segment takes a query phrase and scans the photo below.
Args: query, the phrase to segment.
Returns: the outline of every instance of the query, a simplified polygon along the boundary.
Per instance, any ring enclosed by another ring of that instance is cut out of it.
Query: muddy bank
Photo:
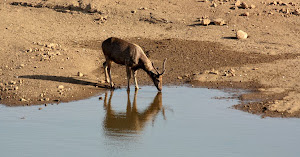
[[[273,116],[274,111],[265,113],[267,110],[265,106],[267,102],[278,100],[286,96],[287,91],[283,91],[278,96],[270,98],[272,94],[258,93],[259,89],[272,87],[270,85],[259,82],[261,76],[257,76],[254,80],[250,74],[259,70],[257,65],[262,64],[272,63],[276,61],[296,58],[299,54],[288,54],[270,55],[232,51],[230,47],[218,43],[198,41],[173,39],[153,40],[142,38],[129,38],[128,40],[138,44],[144,49],[149,58],[153,61],[155,65],[161,68],[163,59],[168,58],[166,66],[166,73],[163,79],[164,85],[183,85],[189,83],[196,87],[203,87],[223,89],[226,88],[240,88],[257,92],[251,96],[243,95],[239,97],[244,101],[246,96],[248,101],[259,100],[258,107],[247,107],[252,104],[242,104],[235,108],[253,113],[262,114],[269,116]],[[101,40],[96,40],[92,41],[82,41],[75,43],[70,43],[71,47],[99,52],[95,54],[90,57],[97,57],[90,73],[82,71],[83,76],[79,76],[78,73],[73,73],[73,76],[69,76],[69,66],[77,64],[77,59],[81,57],[81,54],[73,54],[67,51],[65,57],[73,56],[66,61],[58,59],[61,56],[56,56],[47,60],[47,68],[53,72],[59,73],[59,75],[46,75],[44,69],[40,71],[36,68],[28,66],[17,69],[6,69],[13,76],[16,83],[3,80],[1,92],[1,103],[9,105],[27,105],[49,103],[67,102],[86,98],[100,93],[107,89],[109,85],[104,82],[104,74],[101,66],[104,59],[100,48]],[[123,87],[127,84],[125,67],[113,63],[112,74],[113,80],[117,86]],[[150,79],[143,70],[138,70],[138,79],[139,85],[153,85]],[[38,60],[30,62],[33,65],[44,61]],[[32,54],[26,53],[22,56],[30,58]],[[59,64],[62,68],[52,69],[56,64]],[[80,60],[84,63],[92,62],[90,60]],[[91,79],[91,75],[97,75],[96,79]],[[35,75],[30,74],[33,68],[35,71]],[[243,69],[245,65],[249,71]],[[27,90],[31,88],[35,90]],[[280,112],[279,116],[283,116]],[[289,116],[289,113],[284,115]]]
[[[161,68],[163,59],[168,57],[167,70],[163,80],[165,85],[183,85],[189,83],[197,87],[220,88],[240,88],[254,91],[258,94],[241,95],[241,100],[259,100],[257,109],[243,105],[237,108],[254,113],[269,116],[266,112],[276,115],[297,116],[300,109],[300,61],[298,55],[300,37],[296,38],[299,33],[298,26],[300,22],[298,13],[299,3],[283,0],[282,4],[275,4],[268,1],[253,0],[247,2],[251,8],[245,9],[236,5],[234,1],[181,1],[147,1],[139,2],[127,0],[114,3],[97,0],[92,1],[88,0],[50,0],[46,1],[40,0],[7,0],[0,3],[0,34],[2,34],[0,52],[0,103],[13,106],[63,102],[78,100],[99,94],[105,91],[107,86],[104,82],[104,77],[102,68],[103,58],[100,46],[102,41],[111,36],[119,37],[141,45],[149,57],[157,67]],[[112,71],[114,82],[119,86],[124,86],[126,82],[125,68],[114,64]],[[139,85],[152,85],[151,81],[144,72],[138,71]],[[236,35],[237,30],[242,30],[248,34],[248,38],[244,40],[237,40]],[[222,19],[222,24],[216,24],[214,19]],[[203,19],[213,21],[206,25]]]

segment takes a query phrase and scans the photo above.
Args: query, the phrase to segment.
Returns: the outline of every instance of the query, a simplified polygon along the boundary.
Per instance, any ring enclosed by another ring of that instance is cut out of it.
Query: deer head
[[[157,67],[156,69],[153,63],[152,64],[152,65],[156,72],[157,73],[152,76],[151,77],[153,81],[154,84],[159,91],[163,90],[162,89],[162,75],[164,74],[165,70],[165,65],[167,58],[166,58],[163,63],[163,71],[160,73],[157,69]]]

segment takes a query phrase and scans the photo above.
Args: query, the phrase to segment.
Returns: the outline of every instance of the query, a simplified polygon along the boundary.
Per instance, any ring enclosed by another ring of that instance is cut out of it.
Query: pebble
[[[102,100],[104,98],[100,97],[99,96],[99,100]]]
[[[249,16],[251,14],[248,12],[244,12],[246,13],[242,13],[241,16]]]
[[[248,36],[249,35],[245,32],[241,30],[238,30],[236,34],[237,39],[242,39],[242,40],[247,38]]]
[[[217,5],[218,4],[214,3],[210,6],[213,7],[217,7]]]
[[[64,89],[64,86],[63,85],[59,85],[58,88],[59,89]]]
[[[238,0],[237,0],[234,5],[237,7],[241,5],[241,2]]]
[[[209,19],[202,19],[201,24],[205,26],[209,25],[211,22],[211,20]]]
[[[242,2],[241,4],[241,8],[246,9],[250,8],[249,7],[249,6],[246,2]]]
[[[19,100],[23,102],[28,100],[25,100],[27,99],[22,98]]]
[[[255,5],[251,4],[249,8],[251,9],[255,9],[257,7]]]
[[[83,77],[83,73],[80,72],[79,71],[77,75],[80,77]]]
[[[214,24],[217,25],[222,26],[226,24],[225,22],[226,21],[220,18],[216,18],[218,19],[214,19]]]
[[[180,80],[184,79],[180,76],[176,77]]]
[[[42,108],[37,109],[40,110],[42,110]]]

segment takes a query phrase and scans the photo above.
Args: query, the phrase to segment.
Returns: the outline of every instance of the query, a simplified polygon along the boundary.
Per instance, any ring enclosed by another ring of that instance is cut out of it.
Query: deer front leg
[[[131,71],[130,67],[126,66],[127,76],[127,80],[128,82],[127,91],[131,90],[130,89],[130,83],[131,75]]]
[[[132,75],[133,74],[134,81],[135,83],[135,90],[138,90],[139,89],[136,77],[137,71],[135,70],[131,70],[133,71]]]

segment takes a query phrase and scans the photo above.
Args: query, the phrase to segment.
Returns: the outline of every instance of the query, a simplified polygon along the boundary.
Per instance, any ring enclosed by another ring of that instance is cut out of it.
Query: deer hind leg
[[[126,66],[127,76],[128,85],[127,88],[128,92],[130,89],[130,83],[131,75],[131,71],[130,67]]]
[[[106,73],[107,72],[109,77],[109,81],[108,81],[110,84],[111,88],[114,88],[114,84],[111,77],[111,65],[112,61],[108,60],[106,61],[107,67]]]
[[[134,79],[135,85],[135,90],[138,90],[139,89],[137,80],[136,76],[137,72],[136,70],[132,70],[133,73],[132,74]]]
[[[108,83],[110,83],[110,81],[108,77],[108,69],[107,62],[106,60],[103,64],[104,71],[105,77],[105,81]]]

